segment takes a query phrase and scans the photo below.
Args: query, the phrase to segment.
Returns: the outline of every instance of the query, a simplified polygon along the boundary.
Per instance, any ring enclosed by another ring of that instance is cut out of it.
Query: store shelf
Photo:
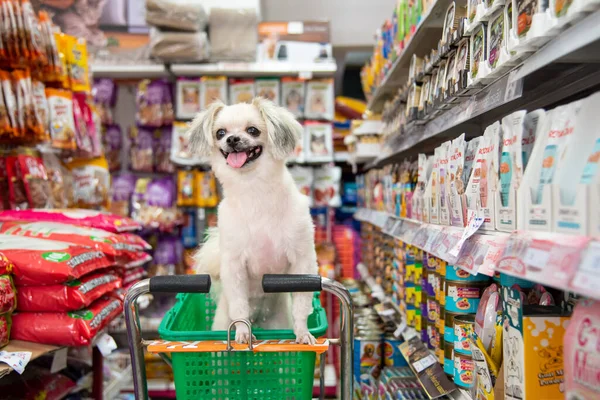
[[[110,400],[114,399],[118,397],[119,393],[127,387],[132,385],[132,371],[131,367],[124,369],[120,375],[106,384],[105,385],[103,393],[103,399]]]
[[[308,79],[315,77],[322,77],[333,76],[337,69],[336,63],[332,61],[324,61],[317,63],[298,63],[276,62],[266,62],[248,63],[236,62],[205,64],[175,64],[171,65],[170,69],[173,74],[177,76],[223,75],[237,77],[274,76],[299,76]]]
[[[337,376],[335,366],[328,363],[325,367],[324,380],[325,392],[324,396],[327,398],[335,397],[337,392]],[[318,397],[320,390],[320,380],[315,378],[314,383],[313,392],[313,396]]]
[[[91,68],[94,78],[130,79],[157,78],[170,76],[167,69],[164,64],[144,64],[132,65],[122,64],[118,65],[116,64],[91,64]]]
[[[391,99],[396,93],[398,88],[407,82],[408,72],[411,58],[414,53],[421,57],[430,52],[437,44],[441,37],[445,14],[448,7],[451,3],[451,0],[437,0],[423,16],[415,32],[409,40],[402,51],[373,95],[368,105],[368,109],[378,114],[382,111],[385,101]]]
[[[384,212],[365,209],[359,209],[355,215],[355,219],[373,224],[386,233],[406,243],[417,247],[447,262],[473,274],[480,273],[491,275],[496,271],[559,289],[574,292],[591,298],[600,299],[600,241],[590,237],[547,232],[533,232],[517,231],[510,233],[494,231],[479,231],[466,240],[458,257],[452,257],[448,252],[459,240],[463,232],[464,228],[428,224],[417,221],[397,217]]]
[[[31,357],[29,361],[30,362],[46,354],[52,353],[60,349],[62,347],[17,340],[11,340],[6,346],[2,348],[2,352],[15,353],[23,353],[27,352],[31,353]],[[0,378],[9,373],[14,369],[1,361],[0,364]]]
[[[544,47],[535,53],[524,62],[522,67],[516,75],[514,79],[521,79],[555,62],[600,62],[600,28],[600,9],[573,25],[559,35]]]

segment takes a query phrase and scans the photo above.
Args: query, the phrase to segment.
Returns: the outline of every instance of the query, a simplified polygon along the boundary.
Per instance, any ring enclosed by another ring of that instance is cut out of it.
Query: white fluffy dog
[[[223,187],[224,197],[218,208],[218,228],[209,231],[209,239],[195,256],[197,273],[206,273],[221,281],[222,288],[212,329],[225,331],[232,320],[248,319],[266,329],[291,328],[290,310],[293,317],[293,330],[299,343],[312,344],[316,341],[307,329],[307,318],[312,312],[312,293],[293,293],[291,308],[289,294],[264,294],[261,283],[264,273],[317,274],[317,261],[314,243],[314,228],[310,215],[308,198],[299,192],[285,164],[286,158],[291,155],[304,130],[291,113],[267,100],[256,98],[249,104],[244,103],[228,106],[218,102],[211,105],[193,120],[189,133],[193,151],[197,154],[209,156],[212,168]],[[239,343],[246,343],[251,339],[246,324],[236,324],[235,340]]]

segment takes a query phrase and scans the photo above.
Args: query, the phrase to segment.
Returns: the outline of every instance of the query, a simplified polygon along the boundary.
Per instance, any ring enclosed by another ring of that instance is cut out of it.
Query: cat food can
[[[476,313],[483,290],[488,286],[488,282],[474,282],[452,281],[446,281],[445,296],[445,303],[446,311],[457,313],[470,314]]]
[[[444,361],[443,365],[444,367],[444,371],[453,381],[454,377],[454,351],[453,344],[449,342],[444,342],[444,352],[443,350],[444,358],[443,356]]]
[[[460,268],[453,266],[447,266],[445,272],[445,277],[447,281],[478,282],[489,282],[491,277],[481,274],[473,275],[466,271]]]
[[[402,367],[409,366],[399,350],[399,345],[403,342],[393,336],[388,336],[384,338],[383,345],[383,354],[384,366],[395,367]]]
[[[471,315],[455,316],[453,325],[454,327],[454,349],[456,353],[471,355],[471,342],[470,338],[474,331],[474,327],[475,315]]]
[[[383,344],[381,335],[374,334],[362,337],[356,337],[354,340],[354,371],[356,379],[360,381],[360,376],[364,373],[370,371],[373,367],[381,365],[382,357],[382,350]]]
[[[439,309],[439,317],[437,321],[436,322],[436,326],[441,333],[443,334],[444,332],[445,318],[445,314],[446,314],[445,308],[440,306]]]
[[[427,333],[427,338],[428,336],[427,344],[429,349],[435,349],[439,347],[440,339],[439,331],[438,330],[435,325],[429,322],[428,321],[426,325]]]
[[[443,330],[444,334],[444,340],[453,344],[456,339],[454,332],[454,321],[455,317],[460,317],[466,314],[450,312],[446,311],[444,318],[444,326]]]
[[[470,388],[474,385],[475,375],[475,363],[470,355],[460,354],[454,351],[454,383],[458,386],[464,388]]]
[[[427,307],[427,321],[435,324],[438,319],[439,319],[440,307],[434,296],[427,296],[427,301],[426,299]]]

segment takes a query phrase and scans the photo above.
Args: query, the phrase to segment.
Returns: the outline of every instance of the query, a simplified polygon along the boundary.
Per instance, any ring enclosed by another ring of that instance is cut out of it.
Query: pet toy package
[[[279,105],[281,101],[280,96],[280,83],[279,79],[275,78],[259,78],[255,80],[255,92],[256,96],[265,98],[272,101],[274,104]]]
[[[321,162],[333,161],[333,141],[332,137],[333,133],[333,129],[331,123],[314,121],[306,121],[304,125],[305,131],[304,135],[305,143],[304,145],[306,157],[309,161]]]
[[[285,107],[298,118],[304,118],[305,93],[306,89],[304,80],[298,78],[288,77],[284,77],[281,81],[281,104]]]
[[[204,110],[213,102],[217,100],[227,104],[227,78],[223,76],[211,77],[206,76],[201,78],[200,97],[200,109]]]
[[[233,105],[239,103],[250,103],[255,96],[254,79],[229,79],[229,103]]]
[[[505,398],[511,400],[543,399],[554,400],[564,399],[564,379],[563,340],[570,318],[559,307],[551,306],[523,305],[523,301],[519,290],[504,287],[502,292],[504,321],[503,326],[503,348],[504,388]]]
[[[179,77],[177,81],[176,86],[176,117],[179,119],[192,119],[197,113],[201,111],[201,83],[200,79]]]

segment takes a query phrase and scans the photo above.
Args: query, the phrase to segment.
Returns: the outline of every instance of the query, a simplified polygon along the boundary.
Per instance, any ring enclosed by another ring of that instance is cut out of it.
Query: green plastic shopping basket
[[[255,399],[260,400],[312,399],[316,353],[312,352],[234,352],[181,352],[171,353],[177,399],[192,400],[215,398],[237,400]],[[194,293],[182,293],[177,296],[176,303],[163,319],[158,330],[161,339],[172,341],[188,341],[227,340],[227,331],[210,331],[217,305],[210,295]],[[323,336],[327,329],[327,321],[325,312],[320,303],[318,296],[313,299],[314,312],[309,316],[308,323],[309,331],[316,337]],[[291,339],[296,338],[292,330],[262,330],[258,327],[252,329],[257,340],[272,339]]]

